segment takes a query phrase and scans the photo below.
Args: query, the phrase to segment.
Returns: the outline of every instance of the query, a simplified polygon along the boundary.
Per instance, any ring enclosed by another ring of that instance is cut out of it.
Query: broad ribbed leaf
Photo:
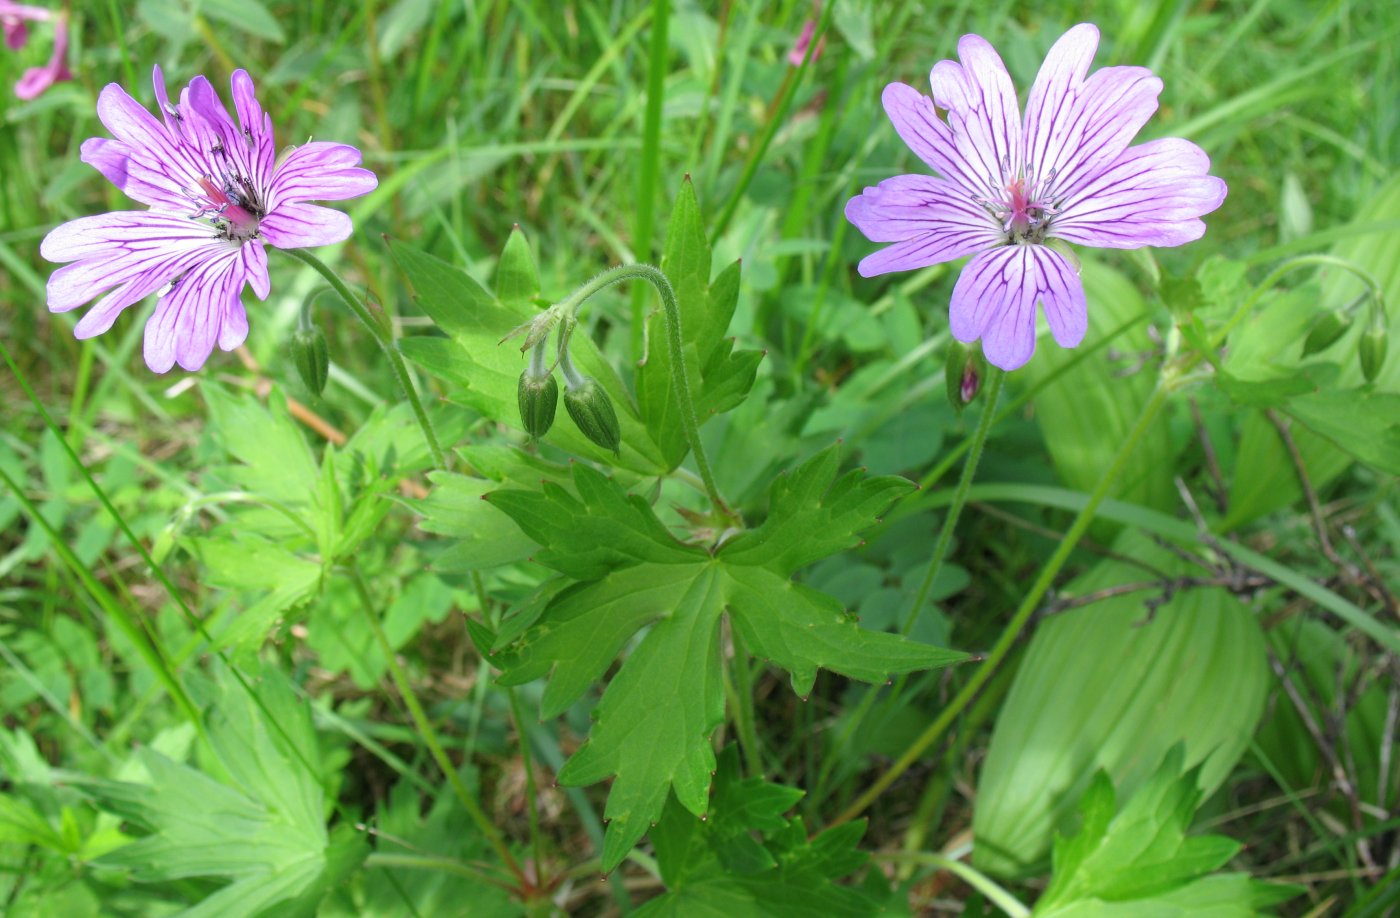
[[[1149,398],[1156,383],[1155,363],[1142,363],[1138,354],[1154,349],[1142,321],[1109,342],[1108,347],[1122,356],[1115,362],[1103,350],[1083,361],[1036,394],[1034,415],[1058,476],[1067,486],[1087,492],[1093,489],[1107,470]],[[1134,462],[1109,495],[1129,502],[1164,510],[1176,508],[1178,499],[1172,483],[1172,449],[1167,422],[1161,418],[1149,431],[1134,453]],[[1146,312],[1147,306],[1133,285],[1121,274],[1090,259],[1084,259],[1082,275],[1089,306],[1089,329],[1080,349],[1095,344],[1119,326]],[[1079,350],[1065,350],[1044,339],[1033,361],[1016,374],[1024,386],[1039,384],[1077,357]]]
[[[1044,864],[1054,831],[1072,821],[1074,801],[1084,794],[1095,772],[1103,768],[1122,793],[1130,794],[1143,784],[1170,747],[1184,741],[1187,766],[1202,764],[1200,781],[1207,794],[1220,785],[1242,753],[1262,713],[1269,680],[1264,640],[1252,613],[1225,590],[1214,588],[1179,591],[1149,619],[1143,600],[1162,598],[1151,592],[1121,594],[1047,619],[1036,631],[997,720],[980,781],[973,825],[977,841],[973,861],[978,868],[1001,875],[1019,875]],[[1108,560],[1068,586],[1064,595],[1075,596],[1146,579],[1140,566]],[[1116,551],[1171,574],[1198,571],[1131,530],[1114,543]]]

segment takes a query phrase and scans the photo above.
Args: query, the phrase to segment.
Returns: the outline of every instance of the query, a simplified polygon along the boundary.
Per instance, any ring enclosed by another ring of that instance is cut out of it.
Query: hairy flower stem
[[[424,409],[402,356],[394,345],[391,333],[350,290],[335,272],[315,256],[303,249],[278,249],[310,266],[323,276],[354,314],[370,332],[386,356],[398,382],[414,413],[433,459],[434,468],[447,469],[445,457],[429,419]]]
[[[432,756],[470,817],[494,849],[504,865],[520,882],[523,889],[527,879],[512,854],[499,830],[483,810],[464,783],[458,770],[448,756],[434,728],[405,673],[399,663],[380,621],[379,612],[357,566],[352,562],[349,568],[349,574],[369,625],[384,656],[392,679],[402,698],[416,727],[426,743]]]
[[[958,483],[935,545],[924,577],[913,604],[901,628],[901,633],[906,636],[910,634],[926,601],[932,585],[946,558],[953,534],[963,509],[990,430],[996,420],[996,410],[1006,373],[998,368],[990,367],[988,374],[991,378],[989,391]]]
[[[1017,609],[982,664],[948,705],[895,762],[834,820],[833,825],[849,821],[865,810],[932,745],[942,737],[949,727],[963,712],[1013,648],[1020,634],[1094,518],[1098,508],[1126,466],[1127,462],[1165,404],[1170,390],[1166,385],[1159,383],[1114,459]]]
[[[668,350],[671,363],[671,381],[687,443],[695,459],[705,490],[716,510],[728,516],[734,515],[719,494],[699,436],[697,417],[685,367],[679,305],[670,281],[659,268],[645,263],[615,267],[605,271],[584,284],[556,307],[573,319],[584,302],[595,294],[608,287],[627,280],[638,279],[649,282],[660,295],[666,320]]]

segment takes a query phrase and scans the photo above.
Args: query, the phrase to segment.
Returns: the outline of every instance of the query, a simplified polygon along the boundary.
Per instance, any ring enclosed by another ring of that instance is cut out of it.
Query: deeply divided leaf
[[[623,649],[635,643],[593,712],[595,722],[587,741],[559,773],[561,784],[589,784],[612,777],[603,869],[613,869],[660,815],[669,793],[694,815],[705,813],[714,761],[709,739],[723,718],[721,616],[726,614],[750,651],[788,670],[799,693],[809,693],[819,667],[874,683],[896,674],[947,665],[966,658],[963,654],[861,629],[834,599],[788,579],[795,568],[846,546],[909,484],[901,479],[865,479],[858,471],[833,482],[840,460],[828,449],[774,487],[773,509],[759,539],[715,553],[677,541],[640,497],[627,495],[616,483],[582,464],[575,465],[568,483],[544,482],[539,492],[512,489],[490,493],[490,500],[541,546],[533,559],[581,583],[553,580],[542,586],[539,600],[525,604],[527,629],[510,645],[483,633],[498,649],[491,662],[503,670],[501,682],[514,685],[548,675],[540,713],[547,718],[565,711],[605,675]],[[764,864],[764,855],[746,845],[733,856],[753,866]]]

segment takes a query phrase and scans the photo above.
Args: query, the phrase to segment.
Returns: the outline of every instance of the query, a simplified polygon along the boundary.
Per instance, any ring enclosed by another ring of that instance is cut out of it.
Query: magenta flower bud
[[[955,340],[950,345],[945,361],[945,385],[949,402],[959,414],[976,399],[980,392],[986,369],[985,359],[978,348],[969,346]]]

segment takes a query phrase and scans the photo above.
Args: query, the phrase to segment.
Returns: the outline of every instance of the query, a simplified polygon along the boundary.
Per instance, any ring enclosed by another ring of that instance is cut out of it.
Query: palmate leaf
[[[1199,767],[1184,771],[1184,747],[1173,746],[1153,776],[1118,810],[1112,781],[1101,771],[1080,800],[1081,824],[1077,834],[1056,839],[1053,856],[1054,871],[1051,883],[1036,904],[1034,915],[1057,918],[1069,916],[1210,914],[1228,918],[1256,915],[1256,907],[1289,895],[1291,889],[1257,883],[1242,874],[1210,876],[1238,852],[1242,845],[1224,836],[1185,836],[1203,794],[1197,785]]]
[[[713,555],[674,539],[643,500],[627,496],[615,482],[581,465],[574,468],[571,495],[562,484],[546,483],[541,492],[497,491],[489,499],[541,545],[534,560],[570,576],[589,579],[553,593],[528,631],[492,656],[504,684],[518,684],[549,675],[540,713],[549,718],[567,709],[599,680],[638,632],[648,629],[603,693],[590,736],[559,773],[559,782],[579,786],[615,777],[606,808],[609,823],[602,860],[605,871],[613,869],[660,815],[670,792],[691,814],[705,814],[715,761],[709,738],[724,716],[720,628],[725,613],[751,650],[789,671],[796,691],[808,693],[819,667],[873,683],[899,673],[947,665],[967,658],[961,653],[859,628],[832,598],[789,580],[795,568],[851,545],[908,484],[848,475],[834,481],[839,462],[832,446],[774,487],[769,523]]]
[[[736,261],[711,281],[712,256],[694,188],[687,176],[675,201],[660,267],[673,285],[681,316],[682,343],[689,384],[700,423],[739,404],[751,389],[763,353],[756,351],[733,351],[733,339],[724,338],[738,301],[740,268]],[[672,393],[671,364],[664,313],[657,307],[647,321],[648,354],[636,373],[637,399],[640,413],[670,470],[678,465],[687,452],[676,396]]]
[[[843,824],[809,839],[801,818],[783,816],[803,797],[803,791],[754,778],[740,779],[737,746],[730,745],[718,756],[714,795],[708,818],[702,822],[671,797],[652,835],[658,866],[668,892],[646,904],[637,914],[649,918],[664,916],[810,915],[814,918],[873,915],[880,911],[878,903],[859,890],[834,883],[864,865],[868,856],[856,849],[865,829],[864,820]]]
[[[309,709],[296,699],[284,677],[269,667],[255,687],[261,706],[225,671],[219,671],[209,736],[223,774],[218,778],[145,748],[140,757],[150,777],[150,784],[75,779],[102,807],[150,833],[97,859],[101,867],[128,869],[136,881],[159,882],[198,877],[228,880],[226,885],[181,914],[187,915],[254,916],[277,906],[277,914],[311,914],[334,876],[355,868],[368,851],[359,837],[329,834],[324,815],[325,797],[317,773],[319,757]]]

